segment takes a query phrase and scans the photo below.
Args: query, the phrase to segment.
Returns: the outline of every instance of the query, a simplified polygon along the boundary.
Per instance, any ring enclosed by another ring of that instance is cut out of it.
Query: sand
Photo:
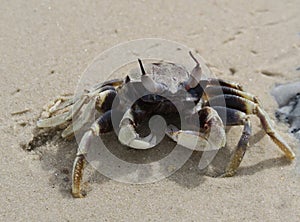
[[[1,85],[1,133],[0,190],[2,194],[0,198],[0,221],[181,221],[300,221],[300,174],[299,159],[289,164],[276,146],[260,129],[257,119],[253,118],[253,138],[250,142],[250,147],[236,176],[231,178],[213,178],[205,176],[197,169],[198,156],[194,155],[180,170],[168,178],[151,184],[137,185],[126,184],[113,181],[90,169],[88,175],[89,185],[92,189],[84,199],[73,199],[70,194],[70,173],[77,146],[75,142],[51,142],[31,152],[26,152],[22,148],[30,139],[43,106],[57,96],[66,93],[73,93],[81,75],[86,68],[99,53],[119,43],[134,39],[149,37],[158,37],[179,42],[197,51],[209,63],[216,76],[241,83],[247,91],[259,96],[265,109],[274,121],[275,127],[295,151],[299,153],[299,145],[287,132],[287,126],[276,122],[274,115],[276,103],[269,92],[275,84],[290,82],[299,79],[300,29],[299,1],[253,1],[249,2],[233,1],[148,1],[132,2],[110,1],[82,3],[72,1],[46,2],[26,1],[2,1],[0,9]],[[242,128],[229,130],[228,137],[229,143],[233,143]],[[23,114],[11,114],[26,110]]]

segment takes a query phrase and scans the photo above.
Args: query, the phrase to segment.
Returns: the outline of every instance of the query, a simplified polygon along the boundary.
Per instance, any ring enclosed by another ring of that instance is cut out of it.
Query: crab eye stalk
[[[127,83],[131,81],[129,76],[127,75],[125,78],[124,82]]]
[[[192,58],[196,63],[196,65],[193,69],[190,75],[188,80],[185,83],[185,88],[188,90],[192,88],[195,88],[199,83],[201,79],[202,74],[202,70],[199,62],[194,56],[191,51],[189,53]]]
[[[142,75],[146,75],[146,73],[141,60],[139,58],[138,60],[142,74]]]
[[[199,61],[195,58],[191,51],[189,51],[189,54],[193,60],[194,60],[198,67],[200,65]]]
[[[149,92],[154,93],[161,93],[166,90],[166,86],[160,83],[155,82],[146,72],[144,68],[141,60],[139,58],[138,61],[140,66],[141,72],[142,73],[141,80],[143,85]]]

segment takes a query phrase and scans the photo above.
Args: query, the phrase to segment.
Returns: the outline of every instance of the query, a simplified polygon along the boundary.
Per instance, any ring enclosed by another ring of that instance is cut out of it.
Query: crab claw
[[[143,85],[149,92],[154,93],[161,93],[166,90],[167,87],[163,84],[155,82],[148,74],[146,74],[145,70],[142,63],[140,59],[138,59],[138,60],[142,74],[141,79]]]
[[[154,147],[157,143],[157,139],[155,135],[150,135],[146,137],[142,138],[138,134],[135,129],[134,118],[131,112],[131,108],[125,112],[125,113],[120,123],[120,130],[118,134],[118,138],[121,143],[132,148],[139,149],[148,149]]]
[[[200,121],[205,121],[200,124],[204,128],[200,128],[199,131],[183,130],[176,129],[178,128],[170,124],[166,130],[166,134],[173,140],[179,144],[190,149],[198,151],[208,151],[217,150],[225,146],[226,142],[226,136],[224,128],[222,121],[218,115],[216,111],[209,107],[205,107],[205,108],[199,111],[199,114],[201,111]],[[203,118],[202,114],[206,115],[204,119]]]
[[[169,137],[180,145],[190,149],[192,150],[203,151],[208,147],[210,148],[210,146],[209,142],[205,139],[204,135],[199,132],[195,131],[184,130],[180,130],[173,125],[169,125],[166,130],[166,133]]]

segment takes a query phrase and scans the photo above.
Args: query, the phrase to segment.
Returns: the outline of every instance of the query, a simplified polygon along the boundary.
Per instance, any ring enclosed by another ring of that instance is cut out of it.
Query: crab
[[[137,81],[128,75],[123,79],[115,79],[100,83],[76,97],[62,97],[58,99],[48,108],[37,123],[38,128],[53,128],[58,127],[63,128],[62,137],[66,138],[70,137],[85,126],[93,115],[91,111],[94,107],[100,113],[99,117],[86,129],[79,144],[72,172],[72,196],[78,198],[84,197],[86,193],[81,187],[86,158],[92,139],[115,129],[113,125],[117,125],[118,138],[121,144],[136,149],[148,149],[154,147],[157,142],[154,135],[142,136],[137,131],[138,126],[155,115],[159,115],[168,119],[165,134],[178,144],[187,148],[198,151],[217,150],[225,146],[226,142],[225,126],[243,125],[242,134],[236,147],[232,153],[230,160],[225,170],[220,176],[225,177],[233,176],[237,171],[246,151],[251,133],[250,115],[256,115],[259,119],[264,130],[283,152],[288,160],[295,159],[295,154],[290,147],[273,128],[269,117],[256,96],[244,91],[241,85],[215,78],[202,79],[202,66],[190,51],[190,55],[196,64],[190,73],[181,65],[165,62],[144,64],[138,58],[140,77]],[[188,124],[178,124],[183,117]]]

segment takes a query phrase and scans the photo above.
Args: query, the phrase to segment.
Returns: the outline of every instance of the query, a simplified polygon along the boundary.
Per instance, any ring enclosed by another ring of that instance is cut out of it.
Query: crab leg
[[[67,121],[72,119],[71,123],[62,133],[62,138],[67,138],[74,134],[75,132],[79,130],[87,123],[90,121],[94,114],[94,109],[95,105],[99,111],[105,112],[111,109],[112,104],[116,94],[115,90],[110,89],[99,93],[99,94],[91,98],[86,95],[82,99],[75,103],[72,109],[61,118],[60,116],[56,116],[44,120],[40,123],[39,127],[41,127],[41,123],[49,125],[54,121],[57,126]],[[60,121],[56,120],[59,117]]]
[[[41,119],[37,122],[37,126],[40,128],[53,127],[58,126],[65,123],[70,120],[75,116],[76,116],[81,109],[84,104],[88,103],[91,97],[97,97],[96,108],[104,112],[110,109],[112,103],[116,95],[115,89],[123,84],[125,80],[117,79],[107,81],[99,84],[93,87],[91,91],[88,91],[89,93],[81,95],[75,98],[66,100],[66,98],[59,98],[54,106],[49,109],[50,114],[68,107],[69,105],[71,108],[62,113],[57,115],[53,115],[52,117],[45,119]],[[66,136],[70,135],[71,130],[67,130]]]
[[[72,193],[73,197],[80,198],[84,197],[86,194],[81,188],[81,184],[83,176],[83,172],[86,162],[85,155],[87,154],[91,144],[92,140],[95,136],[99,136],[100,134],[108,132],[112,130],[111,113],[111,111],[107,111],[104,115],[97,119],[91,127],[84,135],[82,138],[77,151],[76,157],[73,164],[72,179]]]
[[[73,164],[72,179],[72,193],[73,197],[80,198],[84,197],[87,194],[81,189],[81,185],[83,174],[83,172],[86,162],[84,155],[88,152],[92,139],[96,136],[98,136],[103,133],[110,132],[113,128],[111,118],[111,108],[113,101],[116,96],[115,90],[110,88],[110,87],[104,89],[94,98],[89,102],[87,106],[84,110],[81,119],[79,116],[79,121],[74,121],[73,125],[71,125],[63,132],[66,137],[70,131],[69,127],[73,129],[72,131],[80,129],[83,123],[89,120],[93,112],[90,112],[96,103],[96,108],[105,113],[95,121],[90,129],[86,132],[82,138],[77,151],[76,157]]]
[[[73,105],[68,112],[65,112],[54,116],[47,119],[42,119],[37,122],[37,126],[40,128],[50,127],[54,127],[62,124],[67,122],[67,121],[71,120],[73,114],[77,113],[83,105],[84,104],[87,102],[88,97],[86,95],[76,101]],[[71,103],[70,105],[72,105]]]
[[[271,124],[271,121],[268,115],[264,110],[259,107],[257,107],[257,116],[259,117],[263,127],[266,132],[271,138],[279,147],[285,154],[285,155],[289,160],[293,160],[295,158],[295,154],[291,148],[289,146],[283,139],[273,128]]]
[[[245,114],[245,113],[238,110],[225,107],[217,106],[212,108],[217,111],[223,122],[226,126],[243,125],[244,125],[244,127],[243,132],[236,148],[233,152],[230,159],[229,163],[226,169],[224,174],[221,175],[221,177],[226,177],[233,176],[236,172],[243,158],[247,148],[251,133],[251,125],[250,121],[249,116]]]
[[[202,82],[206,82],[208,84],[206,85],[219,86],[223,86],[236,89],[242,91],[243,91],[243,87],[238,83],[232,82],[228,82],[221,79],[211,78],[212,79],[205,80],[201,80],[200,83]]]
[[[251,125],[249,115],[246,115],[245,113],[238,110],[220,106],[216,106],[212,108],[214,108],[218,113],[225,125],[229,126],[238,125],[244,125],[244,129],[241,137],[238,143],[237,147],[234,151],[232,155],[229,163],[226,169],[224,174],[220,176],[225,177],[233,176],[236,172],[243,158],[247,148],[251,133]],[[273,137],[276,139],[280,138],[279,144],[277,143],[275,144],[280,145],[285,142],[280,137],[271,127],[270,122],[266,113],[258,106],[256,106],[260,117],[268,123],[262,124],[266,132],[270,132],[270,136],[274,141]],[[254,114],[252,113],[256,110],[250,112],[250,114]],[[285,147],[289,145],[285,144]],[[290,154],[288,150],[288,154]]]
[[[227,94],[234,95],[247,99],[255,103],[260,104],[260,103],[257,97],[251,94],[234,88],[226,86],[207,86],[205,89],[205,93],[208,98],[211,98],[215,96]]]
[[[62,113],[60,114],[47,119],[38,120],[37,123],[37,127],[42,128],[50,127],[54,127],[62,124],[68,121],[67,119],[68,115],[68,113]]]
[[[242,161],[243,158],[245,153],[248,146],[249,141],[251,133],[251,124],[249,118],[246,118],[244,121],[244,127],[242,135],[238,143],[237,147],[233,153],[230,160],[229,164],[226,169],[224,174],[220,176],[224,177],[227,177],[232,176],[236,173],[237,169]]]
[[[75,198],[82,198],[86,196],[86,192],[85,191],[81,189],[81,184],[83,175],[83,171],[86,164],[86,162],[85,158],[83,154],[77,154],[73,164],[72,177],[72,196]]]
[[[156,144],[156,137],[151,134],[149,136],[142,138],[139,135],[136,131],[135,128],[136,127],[135,122],[136,122],[131,109],[128,109],[125,113],[121,121],[120,122],[120,130],[118,136],[119,141],[124,145],[137,149],[148,149],[154,147]]]
[[[116,88],[120,86],[124,83],[124,80],[122,79],[112,79],[114,80],[109,80],[96,85],[91,88],[93,89],[89,90],[92,92],[103,88],[107,86],[111,86],[115,88]]]
[[[247,115],[243,112],[240,111],[236,109],[232,109],[227,107],[221,106],[213,106],[212,108],[217,111],[218,114],[222,120],[222,121],[225,126],[229,126],[244,125],[244,121],[247,117]]]
[[[50,115],[62,110],[71,105],[74,104],[74,100],[75,99],[71,98],[65,96],[61,96],[56,99],[55,98],[54,105],[51,106],[48,111]]]
[[[62,136],[63,138],[67,138],[74,134],[76,132],[80,130],[86,124],[91,121],[94,115],[95,100],[94,98],[88,102],[83,108],[83,110],[80,114],[80,115],[72,119],[72,123],[62,132]]]
[[[216,106],[220,105],[221,106],[225,103],[227,107],[235,109],[240,110],[248,115],[251,114],[257,115],[261,122],[262,126],[263,127],[265,131],[270,137],[284,153],[286,157],[290,160],[294,159],[295,155],[293,151],[289,146],[274,129],[271,124],[271,121],[267,113],[256,103],[244,98],[234,95],[225,95],[227,94],[223,95],[216,96],[210,99],[209,102],[212,106]]]

